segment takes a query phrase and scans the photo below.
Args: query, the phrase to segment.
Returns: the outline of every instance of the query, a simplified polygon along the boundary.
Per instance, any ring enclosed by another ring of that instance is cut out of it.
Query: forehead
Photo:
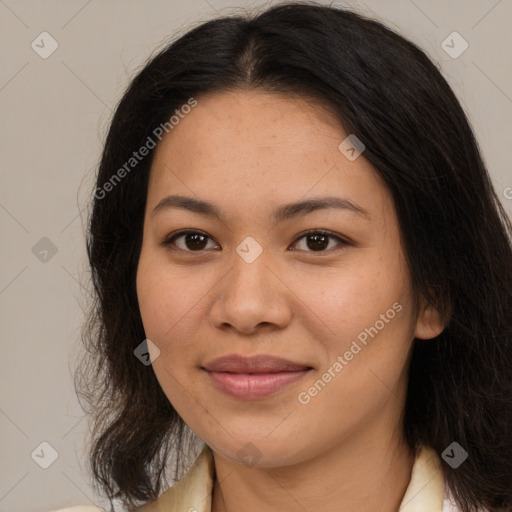
[[[257,90],[219,93],[198,97],[196,106],[180,120],[158,145],[151,169],[148,203],[154,204],[167,194],[183,193],[209,199],[217,204],[239,205],[240,209],[256,211],[268,204],[280,204],[311,196],[340,194],[354,201],[384,207],[387,192],[382,181],[371,164],[362,156],[353,161],[348,160],[337,148],[347,135],[335,116],[319,103],[307,98],[282,96]]]

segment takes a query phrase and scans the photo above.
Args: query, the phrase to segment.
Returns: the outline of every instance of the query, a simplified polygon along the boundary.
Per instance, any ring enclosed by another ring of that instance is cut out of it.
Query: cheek
[[[186,321],[188,314],[195,315],[194,304],[198,303],[202,294],[200,289],[194,285],[191,271],[174,267],[165,262],[165,258],[153,256],[149,253],[142,253],[139,263],[137,275],[137,293],[140,311],[146,334],[149,338],[153,337],[162,343],[172,335],[173,331]]]
[[[337,403],[342,400],[345,406],[357,416],[363,416],[366,411],[376,407],[380,400],[386,400],[391,390],[395,389],[402,377],[414,332],[414,312],[408,277],[403,271],[403,267],[398,259],[394,262],[376,259],[372,264],[365,268],[355,268],[337,281],[331,283],[328,292],[322,295],[322,318],[337,337],[330,336],[325,346],[328,355],[324,371],[339,369],[328,392],[323,399]],[[336,361],[342,365],[333,368]],[[359,400],[352,400],[355,395]]]
[[[153,364],[153,368],[157,377],[169,399],[173,401],[180,392],[181,387],[189,377],[187,373],[188,369],[197,365],[204,348],[204,336],[197,335],[207,314],[208,294],[208,285],[200,275],[189,268],[169,265],[165,257],[149,254],[141,254],[137,276],[137,291],[141,316],[146,336],[159,348],[160,354]]]
[[[165,291],[167,287],[158,285],[160,279],[160,273],[158,267],[152,264],[149,258],[143,252],[140,258],[137,273],[136,283],[139,308],[146,336],[154,342],[161,337],[161,331],[163,327],[163,318],[161,305],[166,301]]]
[[[330,352],[342,349],[364,329],[369,328],[377,322],[381,326],[381,315],[385,315],[385,320],[392,319],[384,324],[388,332],[395,334],[397,330],[409,329],[410,318],[412,311],[407,307],[411,300],[409,282],[399,256],[392,258],[385,258],[381,255],[370,253],[348,262],[342,267],[335,268],[331,273],[322,276],[318,273],[302,274],[301,279],[297,281],[297,293],[311,312],[307,317],[312,323],[308,328],[325,333],[323,340]],[[400,306],[392,306],[397,302],[402,306],[400,314],[395,310]]]
[[[182,371],[188,366],[187,359],[197,351],[190,346],[189,337],[180,332],[184,327],[189,315],[194,314],[194,310],[190,304],[194,298],[190,287],[186,285],[186,280],[176,278],[176,272],[170,275],[169,266],[159,260],[152,254],[142,252],[138,267],[136,284],[140,312],[146,337],[158,347],[160,354],[152,363],[154,373],[169,401],[175,406],[180,404],[180,398],[186,383]]]

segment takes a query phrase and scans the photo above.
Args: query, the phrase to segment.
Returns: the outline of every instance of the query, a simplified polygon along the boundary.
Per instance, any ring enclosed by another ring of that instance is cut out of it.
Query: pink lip
[[[253,400],[264,398],[276,393],[288,385],[296,381],[306,374],[312,368],[305,365],[299,364],[277,357],[266,355],[259,355],[248,357],[236,355],[232,355],[216,359],[204,367],[216,387],[227,394],[238,399]]]

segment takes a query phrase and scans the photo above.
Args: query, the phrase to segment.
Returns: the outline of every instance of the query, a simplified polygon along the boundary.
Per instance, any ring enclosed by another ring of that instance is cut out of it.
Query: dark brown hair
[[[420,443],[433,447],[439,455],[455,440],[470,454],[467,460],[455,470],[442,461],[445,478],[462,511],[471,512],[482,506],[494,512],[512,509],[512,226],[494,191],[467,118],[445,79],[422,50],[380,23],[350,11],[310,3],[295,3],[277,5],[255,16],[221,17],[195,27],[154,56],[133,79],[115,111],[108,131],[96,181],[96,191],[89,226],[87,245],[95,299],[82,335],[89,355],[77,373],[77,389],[95,420],[90,460],[95,480],[110,499],[121,499],[128,510],[156,498],[165,482],[165,465],[187,454],[186,427],[160,387],[151,366],[144,366],[134,355],[135,348],[146,338],[138,306],[135,279],[141,246],[148,177],[154,150],[105,194],[105,185],[159,127],[192,97],[239,88],[256,88],[311,98],[328,105],[347,133],[354,133],[366,146],[364,154],[387,184],[394,200],[414,289],[450,318],[445,331],[432,341],[414,340],[404,420],[404,435],[412,448]]]

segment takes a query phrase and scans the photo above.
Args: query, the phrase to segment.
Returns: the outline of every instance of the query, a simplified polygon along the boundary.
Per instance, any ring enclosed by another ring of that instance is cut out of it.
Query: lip
[[[243,356],[234,354],[216,359],[202,367],[208,374],[216,388],[235,398],[246,400],[253,400],[262,399],[275,394],[287,386],[300,379],[313,368],[309,366],[297,363],[282,358],[264,354],[252,356]]]

